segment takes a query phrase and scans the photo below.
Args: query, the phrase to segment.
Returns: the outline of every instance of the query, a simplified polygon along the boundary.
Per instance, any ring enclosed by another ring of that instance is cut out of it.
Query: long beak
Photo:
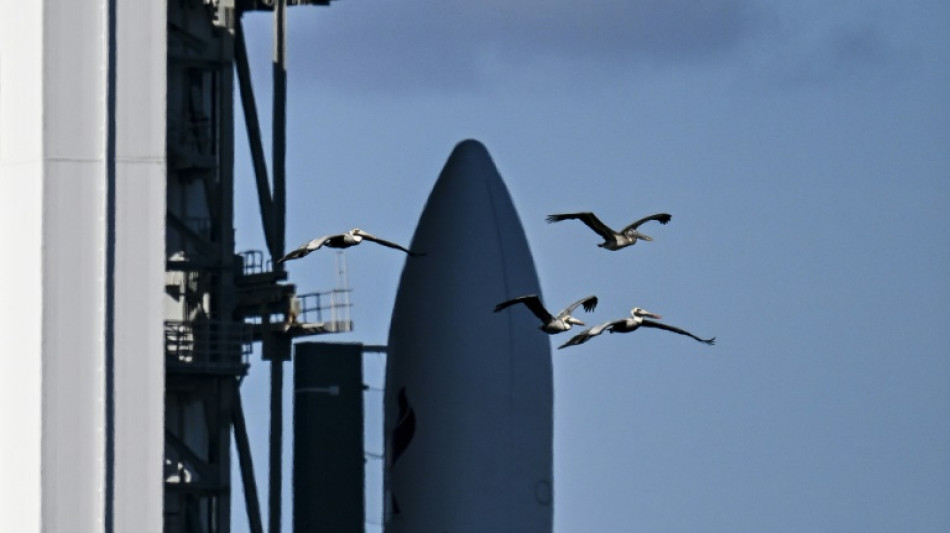
[[[645,234],[638,232],[637,233],[637,237],[642,240],[647,241],[653,241],[653,238]]]
[[[638,314],[642,316],[653,318],[658,320],[663,318],[662,317],[662,316],[645,310],[641,310]]]
[[[571,324],[584,326],[585,324],[584,322],[580,320],[573,317],[569,317],[567,321]]]

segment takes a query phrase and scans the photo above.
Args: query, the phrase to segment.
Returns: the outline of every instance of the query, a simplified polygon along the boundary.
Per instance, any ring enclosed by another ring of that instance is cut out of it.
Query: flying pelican
[[[498,312],[514,304],[522,303],[526,306],[542,321],[541,330],[549,334],[554,334],[569,330],[574,325],[586,325],[581,321],[571,316],[571,312],[577,307],[581,305],[585,311],[590,312],[596,307],[598,301],[596,296],[588,296],[573,303],[553,316],[545,309],[537,295],[531,294],[514,298],[498,304],[493,311]]]
[[[715,343],[715,337],[708,339],[700,338],[687,331],[677,327],[645,319],[642,317],[649,317],[661,320],[661,316],[638,307],[631,309],[631,317],[612,321],[587,329],[576,335],[559,347],[559,349],[584,343],[605,331],[612,333],[625,333],[632,332],[641,327],[657,328],[688,336],[698,341],[711,345]]]
[[[329,235],[314,239],[304,244],[277,260],[277,263],[282,263],[288,260],[297,259],[303,257],[316,250],[324,246],[332,248],[346,248],[360,244],[364,240],[372,241],[385,246],[403,251],[413,257],[423,255],[412,251],[397,244],[377,237],[358,228],[355,228],[345,233],[334,235]]]
[[[611,250],[616,250],[633,245],[640,239],[647,241],[654,240],[649,236],[636,230],[642,223],[654,220],[666,225],[671,219],[671,214],[661,213],[648,216],[634,222],[624,228],[619,232],[615,231],[603,223],[591,212],[557,214],[549,215],[546,220],[551,223],[569,219],[579,219],[605,240],[597,246]]]

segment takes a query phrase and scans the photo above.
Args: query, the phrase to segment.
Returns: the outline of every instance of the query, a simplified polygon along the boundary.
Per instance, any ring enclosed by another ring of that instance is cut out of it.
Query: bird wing
[[[715,344],[715,337],[708,339],[701,338],[687,331],[680,328],[662,323],[644,319],[641,324],[641,326],[646,327],[662,329],[691,337],[697,341],[712,345]]]
[[[575,308],[583,304],[583,309],[587,312],[594,310],[598,302],[597,296],[592,295],[587,297],[580,299],[558,313],[558,318],[562,318],[571,314]]]
[[[662,224],[667,224],[671,219],[671,215],[666,213],[659,213],[652,215],[648,216],[636,221],[625,227],[621,233],[625,233],[630,230],[638,228],[642,224],[649,221],[654,220],[658,221]]]
[[[626,317],[621,319],[615,320],[604,323],[589,329],[590,336],[596,336],[600,334],[604,331],[611,330],[618,324],[626,322]]]
[[[578,213],[556,214],[548,216],[546,220],[550,223],[556,222],[568,219],[576,219],[581,221],[606,240],[611,239],[615,233],[612,229],[599,220],[592,212],[580,212]]]
[[[573,346],[585,343],[591,338],[600,334],[604,331],[612,328],[617,321],[616,320],[601,324],[597,326],[584,330],[576,335],[557,348],[561,349],[569,346]]]
[[[305,256],[323,246],[325,242],[329,240],[333,235],[327,235],[307,242],[299,246],[299,247],[277,260],[277,263],[282,263],[288,260],[297,259]]]
[[[522,303],[530,309],[542,322],[546,324],[552,320],[553,316],[545,309],[536,295],[531,294],[514,298],[498,304],[495,308],[495,312],[500,311],[510,306],[518,303]]]
[[[359,230],[355,233],[366,239],[387,247],[400,250],[412,256],[420,255],[400,245],[377,237],[362,230]]]
[[[585,342],[591,337],[590,333],[590,329],[587,329],[570,338],[568,341],[558,347],[558,349],[562,349],[566,347],[573,346],[581,344]]]

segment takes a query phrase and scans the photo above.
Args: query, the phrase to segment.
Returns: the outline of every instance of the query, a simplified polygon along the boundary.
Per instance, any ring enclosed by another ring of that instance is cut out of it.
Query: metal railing
[[[242,258],[243,268],[242,274],[245,276],[260,274],[266,271],[271,271],[272,269],[271,261],[269,259],[265,261],[263,252],[259,250],[245,250],[237,253]]]
[[[247,324],[214,320],[204,320],[191,322],[167,320],[164,325],[165,356],[167,360],[185,365],[203,364],[248,365],[252,347],[252,332]]]
[[[350,289],[334,289],[332,290],[296,295],[299,302],[299,311],[297,311],[296,322],[309,323],[323,323],[327,325],[326,332],[343,332],[350,331],[352,327],[350,315],[351,304],[349,299]]]

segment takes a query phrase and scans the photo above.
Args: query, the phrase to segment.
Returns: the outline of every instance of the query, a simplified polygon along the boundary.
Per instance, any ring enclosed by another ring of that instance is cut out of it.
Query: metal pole
[[[269,474],[269,525],[268,532],[273,533],[280,533],[281,529],[282,458],[282,399],[283,377],[283,355],[270,330],[269,316],[265,315],[262,320],[265,331],[263,348],[265,357],[270,357],[271,367],[270,423]]]
[[[235,380],[234,385],[234,400],[232,413],[233,419],[235,444],[237,449],[245,496],[245,502],[248,518],[250,533],[263,533],[262,521],[256,483],[253,468],[252,459],[239,388]]]
[[[286,125],[286,105],[287,47],[286,30],[287,26],[286,17],[287,0],[276,0],[274,6],[274,40],[273,81],[273,185],[273,216],[277,218],[274,222],[277,243],[283,253],[285,242],[285,220],[286,202],[285,179]]]
[[[272,226],[275,231],[275,244],[282,256],[285,244],[285,149],[286,119],[286,16],[287,0],[275,0],[274,4],[273,115],[273,169]],[[282,398],[284,349],[289,350],[289,345],[281,343],[270,352],[271,362],[271,397],[269,517],[269,533],[280,533],[281,516],[282,464],[281,460],[282,446]],[[264,337],[273,342],[273,336],[269,333]],[[269,323],[269,317],[265,316],[264,320],[265,328]]]
[[[277,221],[273,213],[271,189],[268,180],[263,144],[261,138],[260,127],[254,97],[250,71],[243,32],[243,25],[240,17],[237,18],[235,32],[235,62],[241,99],[254,171],[265,238],[269,252],[274,260],[282,256],[283,244],[277,242],[277,235],[274,226]]]

